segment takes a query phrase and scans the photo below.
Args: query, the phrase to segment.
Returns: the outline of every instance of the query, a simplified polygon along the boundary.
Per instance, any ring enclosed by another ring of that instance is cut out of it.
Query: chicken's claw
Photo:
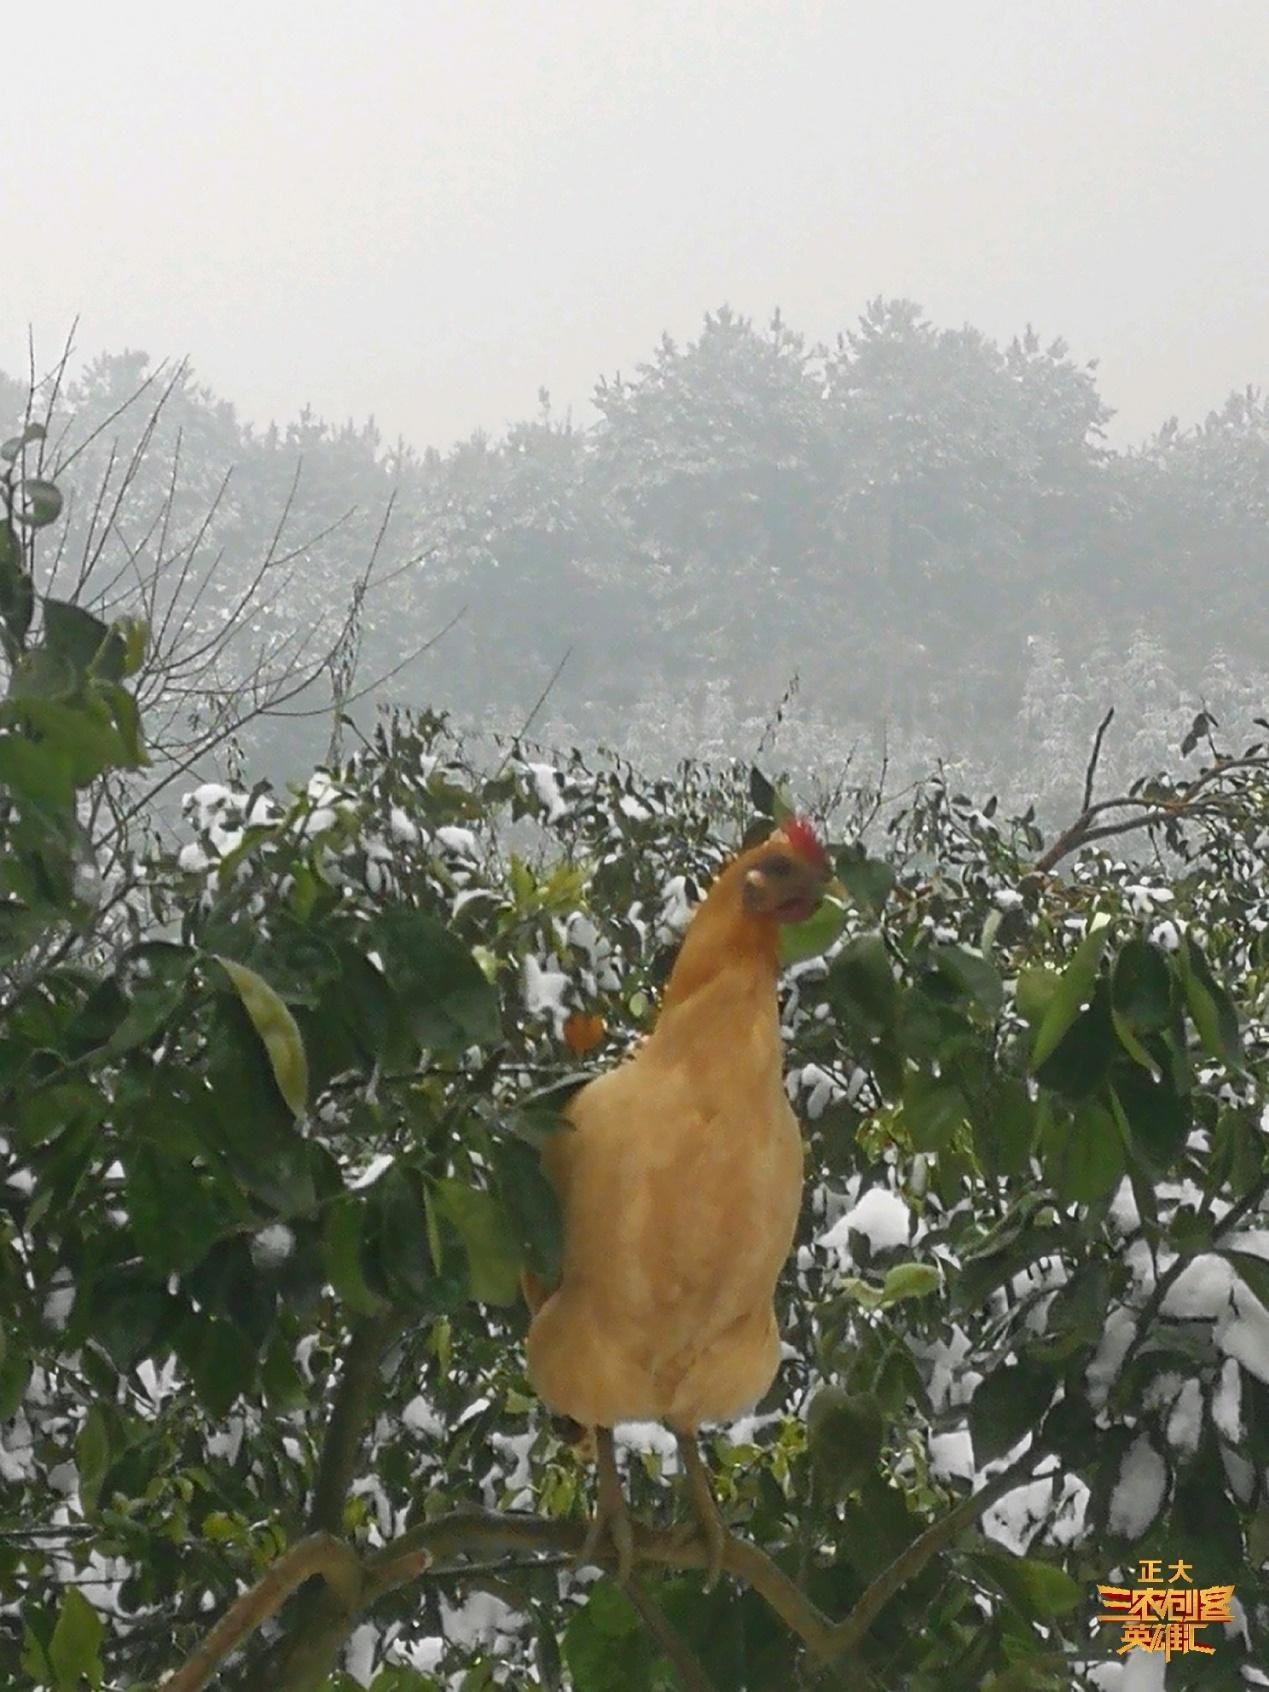
[[[597,1553],[606,1532],[616,1554],[616,1572],[618,1583],[624,1586],[630,1578],[634,1563],[634,1534],[617,1467],[612,1429],[596,1428],[597,1485],[595,1510],[583,1544],[575,1560],[575,1567],[598,1563]]]
[[[704,1543],[707,1554],[705,1590],[712,1591],[722,1573],[726,1547],[730,1536],[720,1514],[711,1488],[707,1471],[694,1436],[690,1434],[678,1434],[677,1439],[695,1522],[684,1524],[684,1537],[690,1537],[690,1529],[695,1528]]]

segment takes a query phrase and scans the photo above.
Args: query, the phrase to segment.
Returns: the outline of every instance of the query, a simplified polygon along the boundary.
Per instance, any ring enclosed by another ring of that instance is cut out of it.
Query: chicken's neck
[[[755,993],[768,995],[773,1016],[776,1010],[775,986],[779,971],[777,922],[745,911],[740,900],[740,868],[735,863],[721,874],[703,903],[693,915],[662,1000],[661,1017],[686,1005],[706,987],[718,986],[720,976],[726,976],[745,997]]]

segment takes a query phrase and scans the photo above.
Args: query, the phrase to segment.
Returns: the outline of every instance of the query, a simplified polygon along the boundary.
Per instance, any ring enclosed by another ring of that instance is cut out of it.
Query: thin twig
[[[641,1580],[632,1574],[624,1585],[623,1590],[674,1670],[686,1692],[717,1692],[714,1684],[694,1651],[654,1600]]]
[[[1085,779],[1083,802],[1083,809],[1086,814],[1091,804],[1096,770],[1101,750],[1103,738],[1114,717],[1115,709],[1112,704],[1108,709],[1097,729]]]

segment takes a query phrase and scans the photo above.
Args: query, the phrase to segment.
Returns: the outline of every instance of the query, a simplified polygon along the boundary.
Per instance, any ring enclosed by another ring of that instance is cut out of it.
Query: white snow
[[[544,966],[530,954],[525,957],[522,972],[523,994],[526,1009],[530,1015],[550,1014],[554,1022],[556,1035],[561,1033],[567,1010],[564,1000],[570,984],[568,977],[557,969]]]
[[[275,1223],[264,1227],[253,1237],[250,1248],[253,1264],[259,1268],[272,1268],[286,1260],[294,1248],[295,1238],[291,1229],[283,1224]]]
[[[407,844],[417,843],[419,836],[418,828],[408,815],[398,806],[392,806],[389,815],[389,832],[394,839]]]
[[[356,1179],[349,1183],[351,1189],[355,1190],[371,1186],[392,1164],[395,1158],[390,1154],[378,1154],[371,1161],[365,1170]]]
[[[1202,1428],[1202,1396],[1200,1384],[1197,1379],[1189,1379],[1183,1386],[1177,1396],[1168,1420],[1166,1430],[1169,1443],[1185,1455],[1191,1455],[1197,1450]]]
[[[864,1235],[874,1252],[908,1243],[911,1235],[912,1214],[903,1200],[886,1188],[875,1187],[869,1189],[852,1209],[846,1212],[817,1242],[822,1248],[840,1251],[844,1260],[850,1261],[849,1233],[852,1229]]]
[[[476,835],[470,830],[455,826],[443,826],[435,829],[435,838],[444,847],[455,854],[474,859],[478,858],[478,844]]]
[[[1241,1376],[1238,1364],[1233,1356],[1227,1356],[1211,1401],[1213,1421],[1222,1436],[1236,1446],[1243,1438]]]
[[[685,876],[678,875],[670,878],[663,889],[660,923],[672,935],[682,933],[690,920],[693,908],[688,901]]]
[[[1195,1257],[1182,1272],[1163,1301],[1162,1312],[1164,1316],[1187,1318],[1214,1318],[1229,1307],[1236,1277],[1235,1271],[1221,1258],[1206,1253]]]
[[[548,821],[553,823],[570,813],[571,807],[562,795],[563,776],[554,766],[543,763],[529,763],[524,766],[533,779],[538,797],[548,810]]]
[[[1098,1349],[1086,1372],[1090,1402],[1096,1410],[1104,1406],[1112,1383],[1117,1375],[1135,1330],[1135,1318],[1130,1310],[1121,1306],[1113,1310],[1107,1319]]]
[[[1125,1455],[1109,1505],[1108,1524],[1110,1531],[1131,1539],[1138,1539],[1156,1519],[1163,1504],[1167,1481],[1166,1464],[1145,1435],[1138,1438]]]
[[[441,1433],[443,1425],[440,1418],[426,1399],[420,1395],[410,1401],[402,1413],[402,1423],[413,1432],[434,1435]]]

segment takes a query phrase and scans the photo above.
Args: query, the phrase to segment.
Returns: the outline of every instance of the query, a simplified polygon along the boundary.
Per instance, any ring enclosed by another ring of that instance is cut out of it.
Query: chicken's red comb
[[[821,869],[827,869],[829,865],[828,855],[811,822],[803,816],[797,815],[786,820],[782,825],[782,830],[790,845],[799,855]]]

